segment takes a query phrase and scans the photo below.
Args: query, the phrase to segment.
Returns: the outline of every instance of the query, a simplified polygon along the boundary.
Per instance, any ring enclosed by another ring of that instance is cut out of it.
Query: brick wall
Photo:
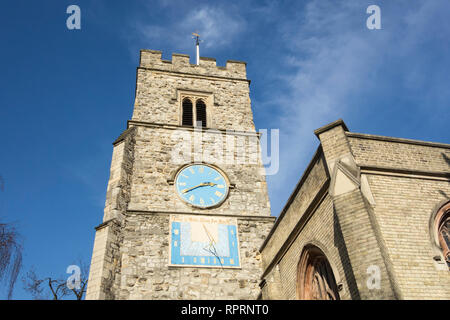
[[[375,202],[373,207],[400,290],[404,299],[450,299],[450,272],[446,270],[440,270],[433,259],[436,255],[432,243],[430,231],[430,219],[437,205],[443,201],[450,198],[450,181],[448,172],[450,168],[450,145],[360,134],[349,133],[349,142],[357,163],[362,167],[368,167],[365,171]]]
[[[371,135],[348,133],[348,139],[351,149],[356,161],[359,166],[375,166],[404,169],[402,170],[421,171],[450,172],[450,148],[442,144],[416,141],[394,138],[373,136]]]
[[[314,214],[301,231],[284,256],[279,262],[279,268],[283,292],[285,299],[297,299],[297,268],[304,245],[311,243],[319,247],[326,255],[330,263],[337,272],[335,275],[337,283],[344,283],[343,290],[339,293],[341,299],[347,299],[351,298],[351,293],[347,283],[354,284],[354,279],[351,279],[352,275],[344,272],[345,261],[348,265],[348,260],[341,233],[338,229],[333,227],[335,220],[331,198],[327,196],[314,213]]]
[[[429,225],[429,221],[435,206],[444,199],[449,199],[450,193],[450,182],[424,179],[377,175],[369,175],[368,179],[375,199],[376,204],[374,208],[387,249],[394,268],[401,292],[406,299],[450,299],[450,270],[437,270],[433,257],[437,254],[433,251]]]
[[[314,171],[308,168],[275,225],[262,249],[263,269],[262,295],[264,299],[296,299],[297,268],[301,253],[306,244],[314,244],[324,252],[333,268],[337,282],[342,284],[341,299],[450,299],[450,272],[444,263],[437,263],[436,248],[433,244],[430,224],[439,204],[450,200],[450,145],[354,133],[350,133],[342,121],[338,120],[315,131],[321,142],[324,158],[324,165],[330,172],[329,190],[320,190],[300,183],[309,179],[320,185],[321,178],[311,176]],[[367,282],[370,276],[367,268],[371,266],[379,267],[380,274],[380,288],[370,288]],[[323,192],[322,201],[308,213],[310,217],[305,221],[305,212],[297,203],[307,204],[309,199],[319,196]],[[311,192],[310,196],[305,198],[305,192]],[[334,177],[340,172],[339,181]]]
[[[326,182],[328,178],[327,172],[325,166],[325,162],[320,149],[319,149],[315,157],[310,164],[306,174],[297,186],[292,196],[292,202],[283,214],[282,213],[278,219],[277,226],[274,228],[273,233],[265,244],[263,250],[263,264],[264,270],[268,268],[270,264],[278,253],[283,245],[287,237],[294,229],[298,222],[312,202],[317,194]]]

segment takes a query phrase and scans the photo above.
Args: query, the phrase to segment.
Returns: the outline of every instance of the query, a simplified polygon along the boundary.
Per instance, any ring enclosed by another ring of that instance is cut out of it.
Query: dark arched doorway
[[[335,278],[331,267],[324,253],[317,247],[312,245],[307,245],[303,251],[297,269],[297,298],[304,300],[340,300],[338,290]]]

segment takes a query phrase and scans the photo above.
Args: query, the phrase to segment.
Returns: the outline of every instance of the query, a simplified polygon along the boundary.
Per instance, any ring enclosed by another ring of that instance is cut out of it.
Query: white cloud
[[[407,1],[381,6],[384,16],[383,30],[373,31],[365,30],[366,6],[361,2],[315,0],[309,2],[298,16],[298,21],[289,21],[279,27],[288,52],[286,60],[292,71],[284,80],[279,93],[273,96],[280,97],[271,103],[283,107],[278,109],[281,114],[276,122],[280,129],[280,170],[277,175],[268,177],[270,194],[274,210],[272,214],[278,215],[281,208],[310,159],[313,151],[319,143],[313,134],[315,129],[339,118],[350,119],[366,106],[358,104],[362,95],[370,93],[372,89],[382,90],[384,77],[378,73],[380,68],[385,69],[398,60],[399,64],[391,66],[399,70],[399,80],[415,94],[425,94],[418,86],[429,80],[423,78],[424,73],[421,66],[411,66],[407,61],[422,43],[431,23],[437,23],[436,18],[442,8],[442,4],[427,2],[411,7]],[[436,87],[442,88],[442,81],[436,81]],[[449,27],[445,33],[448,39]],[[395,77],[387,80],[395,82]]]
[[[167,17],[174,22],[162,26],[149,23],[142,21],[134,22],[133,30],[137,31],[139,41],[149,43],[156,42],[160,45],[166,45],[177,48],[178,51],[191,52],[195,41],[192,38],[192,32],[198,32],[201,36],[202,42],[201,46],[205,48],[213,48],[217,50],[231,44],[234,39],[245,26],[245,20],[230,7],[226,10],[219,6],[202,6],[200,9],[196,8],[192,8],[184,13],[178,10],[172,16]]]
[[[286,196],[282,197],[281,193],[287,194],[292,190],[286,190],[288,186],[293,187],[310,158],[314,147],[319,144],[312,132],[319,127],[346,115],[348,111],[348,101],[355,92],[366,82],[367,76],[373,66],[375,53],[370,42],[361,37],[360,33],[349,27],[354,20],[355,8],[349,7],[336,6],[336,1],[310,1],[296,23],[286,23],[281,26],[282,35],[290,51],[287,62],[293,70],[292,74],[285,78],[281,100],[276,104],[284,106],[278,122],[280,129],[280,172],[276,175],[268,178],[271,191],[275,196],[270,197],[286,200]],[[278,214],[276,204],[274,214]],[[362,19],[361,27],[365,24]],[[292,173],[297,172],[297,177]]]
[[[186,30],[198,30],[204,40],[204,45],[206,48],[215,47],[222,47],[230,44],[239,31],[243,29],[245,24],[244,20],[238,15],[233,16],[229,13],[222,9],[217,7],[203,7],[199,10],[192,10],[181,24],[182,28]]]

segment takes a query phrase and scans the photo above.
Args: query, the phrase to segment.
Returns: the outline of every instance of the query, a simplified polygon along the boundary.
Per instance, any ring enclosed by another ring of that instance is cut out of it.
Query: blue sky
[[[449,143],[450,69],[450,2],[446,0],[373,0],[237,1],[118,1],[106,0],[84,1],[15,1],[4,1],[0,14],[2,47],[0,51],[0,130],[3,137],[0,170],[5,189],[0,194],[0,216],[3,221],[12,222],[21,234],[24,248],[24,272],[34,266],[39,275],[64,275],[67,267],[79,258],[90,262],[95,226],[101,223],[113,141],[126,127],[126,120],[131,119],[139,48],[163,50],[163,58],[170,59],[173,52],[190,54],[193,60],[195,50],[191,32],[198,30],[204,37],[200,55],[216,58],[219,66],[229,59],[247,61],[248,78],[252,80],[250,89],[256,128],[280,128],[280,172],[267,178],[273,215],[278,215],[318,145],[312,130],[342,117],[351,131]],[[382,30],[368,30],[366,8],[373,3],[381,7]],[[81,7],[81,30],[68,30],[66,9],[71,3]],[[13,298],[30,299],[18,280]]]

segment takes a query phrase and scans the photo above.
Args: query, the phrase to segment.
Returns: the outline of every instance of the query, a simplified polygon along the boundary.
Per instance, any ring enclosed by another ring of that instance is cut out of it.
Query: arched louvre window
[[[439,243],[448,266],[450,267],[450,202],[443,207],[437,215],[436,219],[438,235]]]
[[[186,97],[183,101],[182,106],[182,125],[191,126],[193,125],[193,106],[191,100],[187,98]]]
[[[331,267],[324,253],[317,247],[310,245],[304,249],[298,265],[297,282],[297,298],[305,300],[340,300],[339,296],[336,281]]]
[[[207,120],[206,107],[205,103],[201,100],[198,100],[196,103],[196,120],[197,122],[201,122],[201,127],[205,127],[207,126],[206,121]]]

